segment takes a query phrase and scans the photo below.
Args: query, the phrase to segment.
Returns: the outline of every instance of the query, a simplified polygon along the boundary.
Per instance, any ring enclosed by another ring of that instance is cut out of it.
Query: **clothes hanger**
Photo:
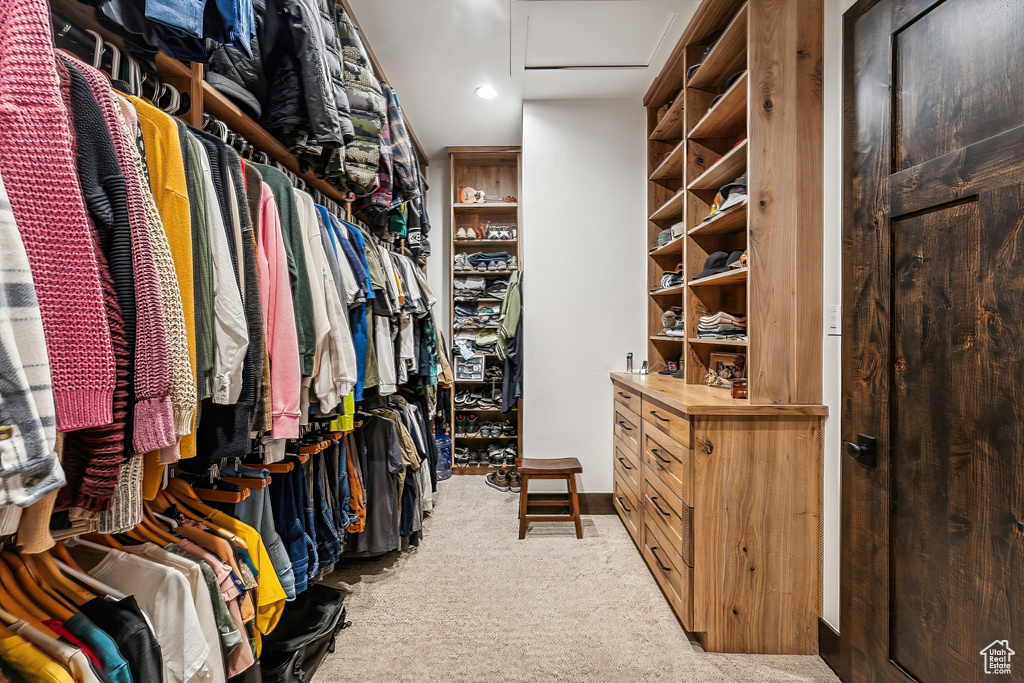
[[[65,621],[74,615],[74,611],[60,601],[51,596],[35,579],[21,557],[6,550],[0,556],[14,575],[14,579],[30,600],[50,616],[61,621]]]
[[[19,553],[18,558],[39,587],[56,601],[68,609],[73,613],[78,611],[78,605],[73,601],[64,596],[61,591],[55,583],[51,581],[48,575],[44,574],[31,555],[20,555]]]
[[[106,534],[89,533],[82,535],[81,538],[92,542],[97,545],[112,549],[118,550],[123,552],[127,552],[123,546],[115,539],[111,536]]]
[[[169,507],[176,504],[182,514],[200,523],[221,535],[237,545],[248,548],[243,539],[220,527],[214,523],[210,522],[209,517],[219,512],[204,503],[197,495],[195,490],[179,477],[170,481],[167,488],[157,494],[156,500],[170,501]]]
[[[39,605],[24,592],[8,565],[0,558],[0,606],[18,617],[49,634],[53,633],[42,622],[51,618]]]
[[[86,32],[95,39],[95,43],[93,52],[92,65],[95,69],[100,70],[102,63],[102,57],[104,49],[104,43],[103,39],[98,32],[86,28]]]
[[[163,84],[163,92],[169,92],[171,98],[168,106],[164,107],[162,110],[171,115],[175,115],[177,113],[181,103],[181,96],[179,91],[175,87],[168,84]]]
[[[54,591],[75,607],[80,607],[97,597],[69,580],[60,571],[49,552],[41,553],[22,556],[27,565],[35,569],[37,575]]]

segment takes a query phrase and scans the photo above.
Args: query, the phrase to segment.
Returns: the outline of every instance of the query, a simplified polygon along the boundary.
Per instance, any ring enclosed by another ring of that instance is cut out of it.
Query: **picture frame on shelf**
[[[720,386],[732,388],[732,379],[746,378],[746,355],[741,353],[726,353],[716,352],[710,354],[709,370],[714,372],[721,381]]]

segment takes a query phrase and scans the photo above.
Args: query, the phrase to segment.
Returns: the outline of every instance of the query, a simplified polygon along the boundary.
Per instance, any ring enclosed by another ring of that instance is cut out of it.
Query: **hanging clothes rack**
[[[319,191],[323,197],[345,207],[344,215],[351,216],[350,196],[327,183],[305,168],[276,138],[243,112],[236,105],[205,81],[203,65],[198,63],[187,64],[159,51],[154,57],[155,77],[188,97],[189,110],[177,117],[198,129],[204,126],[203,115],[207,114],[225,123],[229,129],[306,184],[307,189]],[[50,0],[50,7],[55,19],[55,34],[66,36],[86,50],[95,43],[86,31],[96,32],[104,42],[119,50],[123,58],[128,55],[123,39],[100,24],[96,19],[92,8],[75,0]],[[428,165],[428,158],[407,121],[406,126],[422,166]],[[377,60],[366,45],[376,75],[381,81],[386,78]],[[78,55],[92,62],[92,53]],[[351,16],[351,9],[346,2],[341,2]]]

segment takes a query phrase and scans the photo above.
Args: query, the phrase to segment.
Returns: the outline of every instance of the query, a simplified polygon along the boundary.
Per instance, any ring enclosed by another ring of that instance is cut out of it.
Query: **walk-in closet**
[[[1024,3],[1001,0],[0,0],[0,683],[811,682],[1024,680],[1024,455],[1020,437],[1024,400]]]

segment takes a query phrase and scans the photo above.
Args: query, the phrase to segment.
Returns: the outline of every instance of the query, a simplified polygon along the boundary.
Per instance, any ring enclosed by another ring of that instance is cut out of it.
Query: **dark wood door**
[[[867,466],[844,453],[842,471],[841,599],[839,673],[846,681],[987,681],[985,648],[994,642],[991,666],[998,666],[998,650],[1009,650],[1011,673],[997,680],[1024,680],[1024,0],[863,0],[844,16],[844,311],[842,431],[845,449],[862,434],[877,437],[877,466]]]

